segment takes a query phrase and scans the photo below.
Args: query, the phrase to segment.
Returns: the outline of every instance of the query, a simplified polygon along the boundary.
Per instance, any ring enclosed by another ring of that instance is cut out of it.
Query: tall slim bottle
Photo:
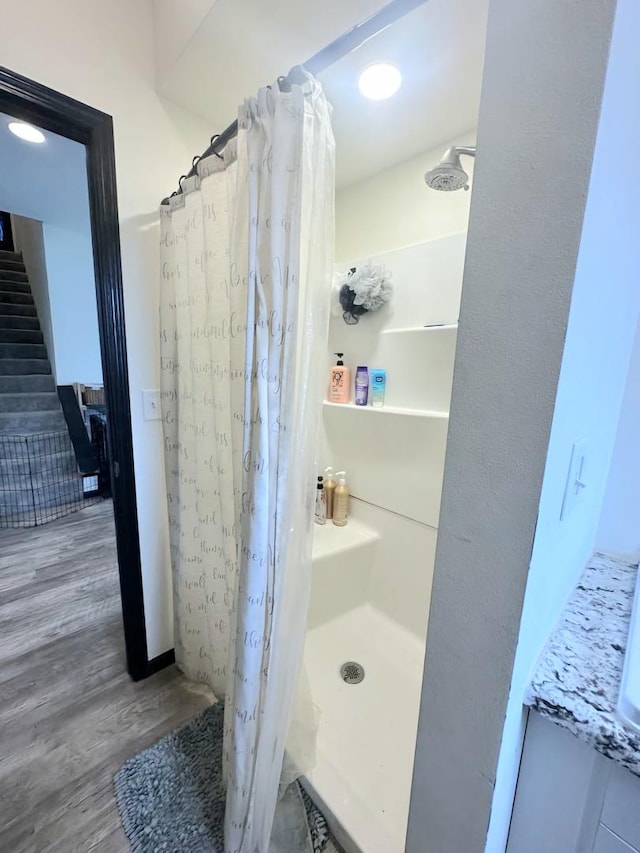
[[[323,477],[319,475],[317,483],[315,507],[315,523],[322,525],[326,524],[327,517],[326,512],[326,496],[324,490]]]
[[[326,499],[326,515],[327,519],[332,519],[333,517],[334,496],[335,490],[337,484],[333,477],[333,468],[328,466],[325,470],[324,488]]]

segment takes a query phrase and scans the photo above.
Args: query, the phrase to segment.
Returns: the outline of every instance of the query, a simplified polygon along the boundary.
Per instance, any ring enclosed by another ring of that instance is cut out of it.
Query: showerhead
[[[445,153],[439,164],[425,174],[425,182],[430,188],[440,191],[454,191],[462,188],[468,189],[469,176],[463,168],[460,159],[461,154],[475,156],[476,149],[464,147],[450,147]]]
[[[425,174],[425,181],[430,188],[440,191],[454,191],[466,187],[468,190],[468,175],[461,166],[440,164]]]

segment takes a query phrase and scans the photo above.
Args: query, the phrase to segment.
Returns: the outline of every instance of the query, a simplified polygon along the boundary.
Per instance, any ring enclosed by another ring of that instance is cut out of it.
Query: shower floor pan
[[[404,851],[424,656],[424,644],[380,611],[365,604],[307,632],[305,660],[315,704],[320,708],[315,767],[303,781],[312,796],[325,811],[337,839],[348,853],[400,853]],[[364,667],[365,679],[357,684],[344,683],[339,670],[345,661],[356,661]]]

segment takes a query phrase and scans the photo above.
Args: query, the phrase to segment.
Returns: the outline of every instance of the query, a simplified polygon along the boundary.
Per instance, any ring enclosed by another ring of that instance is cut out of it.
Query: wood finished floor
[[[135,685],[126,675],[113,520],[110,500],[34,529],[0,530],[0,853],[125,853],[130,849],[119,820],[113,792],[113,775],[123,762],[196,714],[209,703],[204,696],[191,692],[175,666]]]

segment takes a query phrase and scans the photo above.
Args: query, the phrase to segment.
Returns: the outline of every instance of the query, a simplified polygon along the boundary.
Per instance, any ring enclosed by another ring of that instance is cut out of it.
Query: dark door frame
[[[108,115],[0,66],[0,111],[83,144],[87,154],[87,172],[100,340],[108,417],[107,430],[111,466],[112,486],[127,667],[132,680],[140,680],[172,662],[173,651],[148,661],[134,470],[119,230],[112,117]]]

